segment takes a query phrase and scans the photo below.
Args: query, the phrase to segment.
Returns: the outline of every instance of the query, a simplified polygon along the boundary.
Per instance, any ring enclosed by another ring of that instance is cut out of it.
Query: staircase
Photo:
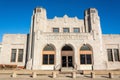
[[[69,67],[65,68],[67,67],[63,68],[62,66],[61,71],[62,73],[71,72],[77,71],[72,67]]]

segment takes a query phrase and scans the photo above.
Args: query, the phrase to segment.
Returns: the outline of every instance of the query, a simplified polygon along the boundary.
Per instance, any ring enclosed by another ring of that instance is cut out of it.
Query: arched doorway
[[[61,61],[62,67],[73,67],[73,60],[74,52],[71,46],[67,45],[63,46],[63,47],[61,51]]]

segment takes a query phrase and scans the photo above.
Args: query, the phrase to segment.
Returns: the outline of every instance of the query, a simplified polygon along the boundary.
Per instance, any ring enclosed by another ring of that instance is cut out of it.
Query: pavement
[[[94,77],[96,78],[91,78],[90,75],[82,75],[78,74],[76,78],[74,79],[71,77],[71,74],[61,74],[56,77],[57,78],[52,78],[52,75],[37,75],[37,77],[35,78],[33,78],[29,75],[18,75],[15,77],[11,77],[11,75],[7,74],[0,74],[0,80],[116,80],[120,80],[120,75],[114,75],[114,78],[111,79],[107,76],[109,75],[98,75]]]

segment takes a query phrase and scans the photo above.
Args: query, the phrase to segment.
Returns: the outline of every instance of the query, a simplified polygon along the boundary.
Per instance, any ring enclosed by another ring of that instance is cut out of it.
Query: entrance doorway
[[[73,50],[70,46],[66,45],[62,48],[61,59],[62,68],[63,67],[73,67]]]
[[[73,59],[72,61],[72,56],[62,56],[62,67],[72,67],[72,65]]]

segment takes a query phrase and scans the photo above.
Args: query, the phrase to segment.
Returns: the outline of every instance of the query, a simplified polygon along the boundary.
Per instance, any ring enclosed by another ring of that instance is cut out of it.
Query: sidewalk
[[[35,78],[33,78],[29,75],[16,75],[18,76],[14,78],[9,75],[5,75],[4,74],[0,75],[0,80],[120,80],[120,75],[115,75],[113,79],[108,78],[108,76],[107,75],[101,76],[103,75],[97,75],[96,78],[92,79],[94,78],[90,78],[90,75],[84,75],[86,76],[81,75],[77,75],[77,78],[75,79],[72,78],[70,74],[62,74],[57,76],[57,78],[52,78],[52,75],[39,75]]]

